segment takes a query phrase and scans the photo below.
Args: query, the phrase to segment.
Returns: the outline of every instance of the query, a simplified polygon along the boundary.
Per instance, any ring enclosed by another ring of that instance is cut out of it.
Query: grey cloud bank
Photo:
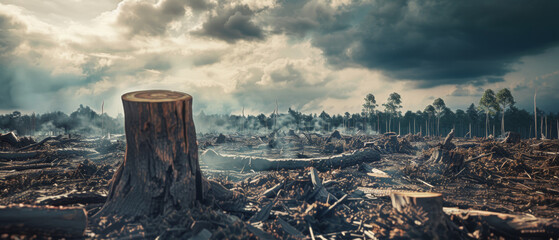
[[[438,0],[410,1],[223,1],[177,0],[121,1],[105,0],[99,2],[98,15],[88,17],[56,11],[49,15],[50,9],[24,1],[0,5],[0,110],[22,109],[27,111],[74,110],[80,103],[97,107],[104,100],[111,102],[109,111],[120,112],[119,95],[132,89],[165,88],[189,92],[198,97],[195,102],[200,110],[223,113],[238,112],[244,107],[253,111],[271,112],[277,99],[284,108],[316,112],[326,109],[334,112],[359,111],[365,93],[373,92],[381,103],[390,92],[399,92],[404,99],[404,107],[412,110],[423,109],[430,99],[426,96],[435,90],[453,108],[478,102],[480,93],[486,88],[498,89],[508,87],[518,100],[518,105],[528,108],[530,99],[536,87],[540,88],[541,107],[548,111],[559,111],[553,91],[559,89],[558,66],[548,63],[559,59],[559,20],[555,13],[559,6],[558,1],[442,1]],[[79,2],[57,2],[63,9],[87,12],[89,4],[81,6]],[[51,19],[62,19],[58,24]]]

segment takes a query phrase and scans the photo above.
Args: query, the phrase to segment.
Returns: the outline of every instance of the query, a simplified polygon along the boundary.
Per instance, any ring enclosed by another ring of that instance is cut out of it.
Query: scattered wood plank
[[[326,216],[326,215],[336,207],[348,197],[348,194],[346,194],[343,196],[333,204],[330,206],[329,207],[327,210],[320,214],[319,218]]]
[[[248,230],[260,239],[267,240],[271,240],[275,239],[272,235],[251,224],[249,222],[246,226]]]
[[[482,154],[476,157],[472,158],[470,158],[464,161],[465,164],[478,160],[482,158],[490,155],[494,153],[491,153],[493,152],[489,153]]]
[[[262,195],[269,198],[276,196],[276,195],[284,185],[285,183],[285,181],[281,181],[283,182],[277,184],[271,188],[264,191]]]
[[[281,225],[283,230],[292,236],[296,238],[302,238],[304,237],[303,233],[302,233],[286,221],[280,217],[277,218],[277,219],[280,224]]]
[[[264,221],[268,219],[270,214],[270,212],[273,207],[277,201],[280,194],[282,190],[280,190],[272,202],[263,207],[260,211],[249,219],[249,222],[254,223]]]

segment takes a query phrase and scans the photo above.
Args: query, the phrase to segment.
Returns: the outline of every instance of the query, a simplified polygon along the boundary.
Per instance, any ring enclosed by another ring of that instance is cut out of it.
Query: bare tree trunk
[[[486,114],[486,118],[485,131],[485,137],[488,137],[488,131],[489,119],[488,115],[489,117],[489,113],[487,110]]]
[[[437,136],[440,136],[440,116],[438,116],[437,119]]]
[[[429,136],[429,130],[428,126],[429,118],[425,121],[426,127],[426,136]]]
[[[547,114],[545,117],[545,134],[546,138],[550,138],[547,136],[549,136],[548,131],[548,127],[547,123],[548,125],[547,118]]]
[[[194,122],[192,118],[192,97],[184,93],[159,90],[152,90],[127,93],[122,96],[125,116],[125,128],[127,144],[125,159],[113,177],[106,203],[95,217],[114,215],[125,216],[156,216],[164,213],[169,210],[178,210],[192,207],[196,201],[202,201],[203,196],[202,177],[198,160],[198,152]]]
[[[501,135],[504,136],[505,134],[505,123],[504,119],[505,117],[505,111],[503,106],[502,116],[501,129]]]
[[[534,126],[535,138],[538,139],[540,138],[538,134],[537,125],[537,110],[536,99],[537,91],[536,89],[534,96],[534,116],[535,122]]]
[[[541,133],[539,134],[544,136],[545,132],[544,134],[543,121],[543,116],[540,116],[540,131]]]
[[[414,128],[413,134],[416,134],[416,120],[414,117],[414,127],[413,130]]]

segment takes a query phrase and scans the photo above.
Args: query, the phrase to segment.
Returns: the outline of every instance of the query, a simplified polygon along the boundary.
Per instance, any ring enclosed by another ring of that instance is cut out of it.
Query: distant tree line
[[[377,133],[394,132],[399,134],[418,133],[428,136],[444,136],[454,128],[456,135],[462,137],[466,136],[471,137],[499,136],[508,131],[518,132],[524,138],[531,138],[542,135],[548,138],[557,138],[559,123],[559,113],[547,113],[537,108],[537,127],[536,131],[534,113],[516,107],[513,96],[509,90],[505,88],[495,93],[490,89],[486,90],[477,105],[473,103],[465,110],[459,109],[454,111],[447,107],[443,99],[437,98],[423,110],[400,112],[402,100],[398,93],[392,93],[380,109],[373,94],[365,95],[362,113],[348,113],[331,115],[323,111],[319,114],[306,114],[289,108],[287,113],[278,113],[274,111],[270,115],[260,114],[256,116],[222,115],[207,115],[203,112],[195,116],[196,128],[202,132],[271,132],[275,130],[292,130],[328,132],[337,129],[350,133],[364,132],[373,134]]]
[[[314,113],[306,114],[289,108],[287,113],[279,113],[276,108],[270,115],[261,114],[255,115],[205,114],[203,111],[194,116],[197,132],[202,133],[242,133],[251,134],[293,130],[309,132],[328,132],[338,129],[348,134],[363,133],[372,134],[390,132],[395,132],[399,134],[418,133],[428,136],[444,136],[454,128],[456,136],[481,137],[490,135],[499,136],[508,131],[518,132],[524,138],[530,138],[544,136],[548,138],[557,138],[559,123],[559,113],[547,113],[538,109],[536,116],[531,112],[516,107],[513,96],[509,90],[505,88],[496,93],[489,89],[484,92],[477,105],[473,103],[465,110],[459,109],[454,111],[447,107],[443,99],[439,98],[434,99],[433,103],[426,106],[423,110],[401,112],[402,97],[397,93],[391,93],[380,109],[373,94],[366,94],[361,113],[328,114],[324,110],[319,114]],[[54,112],[42,114],[23,115],[18,111],[0,116],[0,129],[4,131],[15,131],[20,135],[53,135],[65,133],[74,133],[86,135],[108,133],[123,133],[124,120],[121,113],[115,119],[105,114],[98,114],[90,108],[81,106],[69,115],[62,112]]]
[[[66,134],[97,135],[110,133],[114,134],[119,133],[123,133],[123,125],[124,123],[122,114],[114,118],[106,114],[99,114],[94,111],[88,106],[79,105],[81,106],[69,115],[59,111],[41,114],[22,115],[20,111],[15,111],[9,114],[0,115],[0,129],[4,132],[13,131],[20,135],[51,135]]]

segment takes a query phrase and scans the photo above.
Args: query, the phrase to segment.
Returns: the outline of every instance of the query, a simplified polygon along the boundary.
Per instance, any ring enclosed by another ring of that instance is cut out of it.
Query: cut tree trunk
[[[57,238],[62,237],[77,238],[82,237],[87,226],[87,218],[85,210],[81,208],[51,207],[41,207],[26,205],[10,205],[8,206],[0,206],[0,233],[15,234],[21,234],[31,236],[36,235],[53,237]]]
[[[184,93],[160,90],[151,90],[127,93],[122,96],[125,116],[125,128],[127,144],[125,159],[113,177],[106,203],[95,218],[105,216],[115,215],[122,216],[143,216],[154,217],[169,211],[191,208],[196,201],[202,201],[203,195],[203,180],[198,161],[198,152],[194,122],[192,118],[192,97]]]
[[[428,192],[393,192],[391,195],[392,204],[394,208],[398,211],[403,211],[403,209],[409,206],[417,207],[422,208],[424,212],[426,212],[430,220],[436,220],[440,219],[444,217],[442,202],[443,202],[442,194],[438,193]]]

